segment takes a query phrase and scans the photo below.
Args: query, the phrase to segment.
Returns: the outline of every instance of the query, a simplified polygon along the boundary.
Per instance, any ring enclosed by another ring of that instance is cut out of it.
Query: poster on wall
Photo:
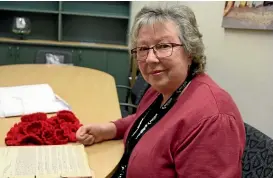
[[[269,30],[273,30],[273,1],[226,1],[225,4],[222,25],[222,27],[226,28],[241,29],[248,29]]]

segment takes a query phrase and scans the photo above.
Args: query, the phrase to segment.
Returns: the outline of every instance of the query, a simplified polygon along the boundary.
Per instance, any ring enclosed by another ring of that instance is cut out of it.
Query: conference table
[[[81,67],[66,65],[38,64],[24,64],[20,65],[8,65],[0,66],[0,87],[9,86],[13,86],[35,84],[49,84],[55,93],[66,101],[71,107],[73,112],[79,119],[82,124],[99,123],[106,123],[120,118],[121,116],[117,92],[114,79],[112,76],[104,72],[93,69]],[[85,147],[90,167],[93,171],[96,178],[102,178],[109,177],[122,157],[124,147],[122,141],[123,140],[112,140]],[[13,117],[9,118],[0,118],[0,146],[6,146],[4,141],[6,134],[15,123],[20,121],[20,117]]]

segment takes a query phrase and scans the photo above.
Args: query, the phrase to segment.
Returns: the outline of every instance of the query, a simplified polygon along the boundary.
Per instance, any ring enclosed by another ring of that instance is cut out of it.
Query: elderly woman
[[[81,127],[77,132],[77,138],[79,142],[88,145],[111,139],[124,139],[125,148],[123,156],[112,177],[119,178],[142,178],[146,177],[155,178],[170,178],[174,177],[187,178],[240,178],[242,173],[241,161],[245,143],[245,132],[242,118],[236,105],[229,94],[221,88],[204,72],[206,61],[202,36],[198,29],[194,13],[187,6],[178,6],[174,7],[158,8],[145,7],[137,14],[131,32],[131,53],[137,62],[141,73],[146,81],[151,85],[140,102],[136,113],[125,118],[120,119],[107,124],[92,124]]]

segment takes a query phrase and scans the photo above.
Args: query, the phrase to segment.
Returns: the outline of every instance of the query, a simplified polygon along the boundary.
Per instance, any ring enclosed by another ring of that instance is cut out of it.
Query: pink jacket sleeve
[[[222,114],[204,120],[197,125],[192,131],[190,135],[185,139],[180,141],[177,145],[175,149],[174,155],[175,167],[179,178],[201,178],[241,178],[242,167],[241,162],[243,150],[244,150],[245,140],[244,127],[241,123],[231,116]]]
[[[135,115],[137,114],[133,114],[131,115],[130,115],[124,118],[119,119],[113,122],[115,125],[117,129],[117,131],[116,135],[114,139],[122,139],[125,133],[128,128],[133,122],[135,119]]]

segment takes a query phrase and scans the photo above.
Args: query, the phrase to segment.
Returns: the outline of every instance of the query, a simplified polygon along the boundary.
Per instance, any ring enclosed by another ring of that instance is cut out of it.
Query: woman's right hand
[[[115,124],[111,123],[106,123],[108,124],[93,124],[85,125],[79,128],[76,133],[76,137],[79,142],[85,145],[91,145],[95,143],[98,143],[103,141],[112,139],[115,137],[116,133],[116,128]]]

